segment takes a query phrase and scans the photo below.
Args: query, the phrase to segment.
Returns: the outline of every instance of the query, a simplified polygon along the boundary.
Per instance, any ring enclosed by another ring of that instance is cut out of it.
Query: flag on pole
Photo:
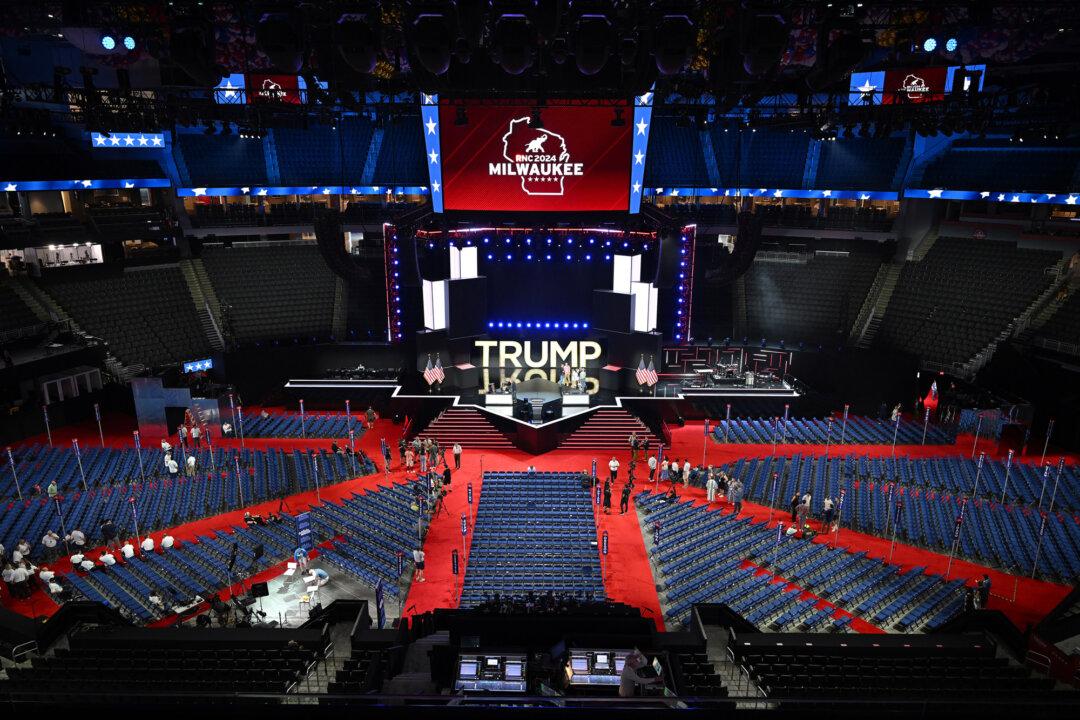
[[[934,380],[931,385],[930,390],[931,395],[932,399],[937,400],[938,398],[938,388],[936,380]]]
[[[783,534],[783,523],[779,522],[777,526],[777,533],[776,544],[778,545],[781,541]]]
[[[644,361],[644,356],[641,355],[638,368],[637,368],[635,376],[639,385],[644,385],[648,384],[648,373]]]
[[[658,374],[655,368],[654,362],[652,356],[651,358],[646,371],[647,377],[647,383],[650,387],[658,383]]]
[[[441,361],[441,356],[437,352],[436,356],[436,360],[434,370],[437,380],[437,382],[442,383],[445,381],[445,375]]]
[[[962,524],[963,524],[967,501],[965,497],[961,502],[960,511],[957,517],[954,532],[954,542],[958,541]]]
[[[426,366],[423,372],[423,378],[430,386],[436,382],[437,376],[429,353],[427,360]]]

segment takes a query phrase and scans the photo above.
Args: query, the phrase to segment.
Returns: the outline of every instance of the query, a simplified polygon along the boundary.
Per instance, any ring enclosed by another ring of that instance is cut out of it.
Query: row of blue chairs
[[[901,572],[899,567],[821,543],[814,543],[781,534],[764,524],[697,506],[689,502],[670,502],[663,496],[644,492],[637,496],[636,504],[653,536],[652,561],[667,620],[676,625],[687,625],[694,603],[724,603],[760,627],[782,632],[847,631],[851,618],[834,618],[830,609],[817,607],[817,601],[787,589],[790,582],[884,629],[903,632],[941,626],[963,606],[962,583],[927,574],[924,567]]]
[[[122,535],[133,535],[136,529],[146,533],[278,497],[282,497],[373,472],[375,464],[324,451],[308,453],[273,450],[216,451],[213,467],[207,449],[197,453],[202,470],[192,479],[181,475],[175,479],[148,474],[146,484],[141,481],[135,450],[108,450],[95,459],[93,481],[88,471],[89,493],[69,484],[57,503],[42,496],[7,501],[0,509],[0,543],[11,548],[21,539],[28,539],[35,553],[42,549],[38,541],[50,530],[62,535],[76,528],[84,531],[90,545],[100,544],[99,523],[107,517],[115,522]],[[24,453],[20,463],[28,475],[37,478],[64,467],[73,451],[46,448]],[[135,462],[135,473],[118,474],[115,484],[107,468],[126,467]],[[239,476],[236,472],[237,458],[241,463]]]
[[[567,593],[579,598],[601,600],[605,597],[592,503],[589,492],[581,488],[580,475],[576,473],[550,473],[488,472],[484,475],[460,604],[470,608],[495,595],[520,596],[532,592]]]
[[[718,442],[757,444],[866,444],[891,444],[895,435],[897,444],[923,444],[923,424],[901,420],[899,424],[858,416],[850,416],[846,424],[834,418],[830,429],[828,420],[821,418],[790,418],[785,421],[782,417],[762,418],[744,418],[715,421],[712,432]],[[925,444],[955,444],[956,435],[941,427],[932,424],[927,427]]]
[[[342,414],[305,413],[302,421],[301,414],[294,412],[267,414],[264,418],[261,414],[247,413],[243,415],[243,435],[249,438],[334,438],[347,441],[349,437],[349,430],[353,429],[355,441],[359,441],[364,432],[364,425],[361,417]],[[239,433],[239,429],[234,428],[234,432]]]
[[[1009,471],[1009,485],[1005,488],[1005,464],[986,460],[980,473],[978,495],[972,498],[977,463],[965,458],[936,458],[932,459],[796,456],[743,459],[723,468],[743,481],[746,498],[788,512],[792,496],[810,492],[812,514],[820,519],[825,496],[835,498],[842,526],[924,547],[939,552],[950,552],[955,539],[957,555],[981,564],[999,567],[1005,571],[1039,575],[1050,580],[1072,583],[1080,574],[1080,525],[1070,512],[1079,488],[1076,466],[1067,466],[1058,485],[1054,512],[1043,512],[1027,503],[1038,498],[1042,476],[1035,465],[1014,462]],[[1044,495],[1044,510],[1049,510],[1053,477]],[[955,528],[963,505],[964,519],[958,535]],[[1006,504],[999,504],[1001,490],[1006,490]],[[838,502],[843,490],[844,502]]]

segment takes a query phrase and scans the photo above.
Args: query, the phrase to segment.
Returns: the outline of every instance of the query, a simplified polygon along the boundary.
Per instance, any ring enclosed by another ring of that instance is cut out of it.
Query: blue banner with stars
[[[422,129],[425,141],[425,148],[433,209],[435,213],[443,213],[443,203],[439,114],[438,95],[421,94],[421,109]]]
[[[644,193],[644,171],[648,148],[649,133],[651,122],[652,104],[654,95],[651,91],[634,98],[634,123],[631,164],[630,191],[630,201],[629,210],[630,214],[637,214],[640,210],[641,199]]]

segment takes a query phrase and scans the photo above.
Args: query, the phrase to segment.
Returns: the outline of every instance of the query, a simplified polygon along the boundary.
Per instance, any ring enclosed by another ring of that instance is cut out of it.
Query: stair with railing
[[[892,262],[883,264],[875,281],[875,285],[881,282],[868,313],[864,319],[862,311],[853,329],[851,337],[855,340],[855,346],[859,348],[869,348],[873,342],[898,282],[904,262]]]
[[[224,349],[225,345],[219,326],[214,317],[209,300],[206,295],[204,287],[200,281],[191,260],[183,260],[179,263],[181,272],[185,280],[204,334],[213,349],[220,352]]]
[[[640,439],[649,438],[652,447],[657,448],[661,443],[661,439],[652,432],[641,420],[625,409],[621,408],[597,408],[581,426],[571,433],[560,445],[560,449],[609,449],[628,450],[628,438],[633,433]]]
[[[418,435],[422,440],[429,438],[437,440],[442,447],[450,447],[455,443],[459,443],[466,449],[478,448],[487,449],[514,449],[514,445],[506,435],[492,424],[490,420],[479,410],[472,408],[461,408],[451,407],[444,411],[437,417],[422,431]]]

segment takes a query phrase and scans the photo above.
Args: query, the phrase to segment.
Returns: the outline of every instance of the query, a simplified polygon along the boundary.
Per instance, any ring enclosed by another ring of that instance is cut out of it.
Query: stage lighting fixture
[[[624,112],[622,108],[614,108],[614,116],[610,123],[614,127],[618,127],[625,126],[626,122],[623,116]]]
[[[268,12],[263,14],[256,25],[255,32],[257,46],[269,59],[274,68],[288,74],[297,74],[302,67],[304,52],[298,30],[302,28],[302,23],[289,12]]]
[[[955,38],[949,38],[946,40],[945,47],[946,51],[951,53],[956,51],[958,47],[958,40]]]
[[[116,39],[111,35],[106,34],[101,37],[101,45],[105,50],[110,51],[114,50],[117,45]]]
[[[504,14],[496,22],[493,30],[491,48],[491,59],[510,75],[520,75],[533,66],[537,33],[526,15],[519,14]]]
[[[934,37],[930,37],[925,39],[922,46],[924,51],[928,53],[933,52],[937,47],[937,41]]]
[[[743,56],[743,68],[751,77],[762,77],[772,72],[777,66],[787,48],[790,32],[783,17],[774,13],[756,11],[749,9],[741,24],[740,51]]]
[[[693,23],[686,15],[666,15],[660,21],[656,28],[656,41],[653,53],[657,68],[662,75],[675,75],[682,71],[690,61],[695,45],[695,31]]]
[[[610,55],[611,31],[611,26],[606,16],[594,14],[581,15],[578,21],[575,35],[574,50],[575,59],[578,69],[583,75],[590,76],[596,75],[604,68]]]
[[[454,123],[458,126],[463,126],[468,124],[468,117],[466,108],[463,106],[456,107],[455,119]]]
[[[349,67],[362,74],[369,74],[374,71],[377,63],[379,46],[378,23],[362,13],[343,13],[331,29],[331,41],[337,48],[339,54]]]
[[[451,26],[450,18],[442,12],[421,12],[411,24],[412,46],[417,58],[424,69],[436,76],[445,74],[450,67],[452,44],[457,34]]]
[[[134,37],[129,35],[123,36],[123,46],[129,51],[135,50],[136,46],[136,41]]]

